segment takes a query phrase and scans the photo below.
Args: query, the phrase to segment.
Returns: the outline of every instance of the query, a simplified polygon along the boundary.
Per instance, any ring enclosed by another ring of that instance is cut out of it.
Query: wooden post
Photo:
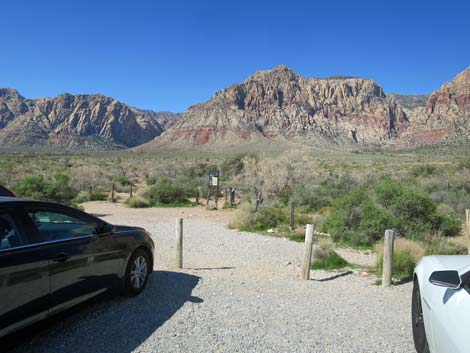
[[[196,188],[196,196],[195,201],[196,205],[199,205],[199,188]]]
[[[218,209],[218,202],[220,190],[219,188],[219,184],[217,184],[216,189],[215,205],[216,209]]]
[[[470,209],[466,209],[466,229],[468,240],[468,252],[470,255]]]
[[[180,269],[183,268],[183,218],[177,218],[176,221],[176,267]]]
[[[112,190],[111,197],[112,203],[115,203],[115,185],[113,182],[112,186]]]
[[[310,270],[312,254],[313,245],[314,229],[314,225],[312,224],[307,224],[305,236],[305,245],[303,262],[302,267],[302,271],[301,275],[303,280],[309,280],[310,278]]]
[[[133,184],[131,181],[130,188],[130,198],[132,198],[133,194]]]
[[[209,185],[208,190],[208,191],[206,203],[206,208],[210,207],[209,206],[210,196],[211,188]]]
[[[224,205],[226,205],[228,201],[228,188],[225,189],[224,201]]]
[[[231,187],[233,188],[230,188],[230,206],[234,206],[235,202],[235,188]]]
[[[383,259],[382,278],[382,287],[390,287],[392,283],[393,267],[393,261],[394,239],[394,230],[385,230],[384,249]]]
[[[89,189],[89,199],[91,202],[92,198],[92,187],[90,184]]]
[[[294,218],[295,205],[294,202],[291,201],[290,204],[290,229],[293,230],[295,229]]]

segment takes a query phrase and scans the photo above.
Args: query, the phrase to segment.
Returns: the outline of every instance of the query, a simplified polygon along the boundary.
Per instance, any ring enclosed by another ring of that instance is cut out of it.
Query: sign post
[[[208,189],[207,208],[209,205],[210,195],[213,188],[215,188],[216,193],[215,197],[215,201],[216,209],[218,208],[218,199],[220,187],[219,176],[220,178],[220,173],[218,169],[216,168],[212,168],[209,172]]]

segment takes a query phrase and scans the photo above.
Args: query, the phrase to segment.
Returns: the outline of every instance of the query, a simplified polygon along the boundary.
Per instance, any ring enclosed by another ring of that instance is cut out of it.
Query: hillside
[[[112,98],[98,94],[94,95],[78,95],[62,94],[54,98],[28,99],[24,98],[14,89],[2,88],[0,92],[0,146],[46,146],[101,149],[133,147],[149,141],[158,136],[178,118],[178,114],[165,112],[161,113],[141,110],[128,106]]]
[[[146,145],[150,149],[154,146],[225,145],[258,141],[262,142],[289,140],[308,143],[318,140],[336,143],[385,144],[408,126],[408,119],[401,106],[394,100],[387,99],[381,87],[372,80],[356,78],[331,78],[325,79],[303,78],[284,66],[279,66],[272,70],[259,71],[242,83],[233,85],[214,95],[209,101],[191,106],[178,122],[159,138]]]
[[[346,77],[333,77],[322,79],[301,77],[288,68],[282,65],[271,70],[259,71],[241,83],[233,85],[217,93],[208,101],[193,106],[169,129],[159,137],[141,147],[142,151],[163,148],[186,148],[192,146],[226,146],[231,145],[297,142],[309,145],[338,145],[347,146],[402,147],[466,141],[469,136],[470,108],[470,69],[465,70],[452,81],[430,95],[408,96],[397,94],[386,95],[379,84],[369,79]]]

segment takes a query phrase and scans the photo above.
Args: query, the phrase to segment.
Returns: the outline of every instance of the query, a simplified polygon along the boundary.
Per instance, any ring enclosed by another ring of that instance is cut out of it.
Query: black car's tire
[[[149,275],[152,270],[152,262],[150,256],[146,250],[142,249],[136,249],[129,259],[126,270],[124,281],[124,294],[128,296],[135,296],[143,291],[147,283]]]
[[[413,337],[415,346],[417,353],[430,353],[429,348],[426,336],[423,317],[422,304],[421,300],[419,284],[417,280],[414,280],[413,290],[412,295],[412,325]]]

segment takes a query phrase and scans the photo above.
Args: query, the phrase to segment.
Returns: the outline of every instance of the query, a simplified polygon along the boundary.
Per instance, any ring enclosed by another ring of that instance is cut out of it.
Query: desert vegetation
[[[0,182],[10,187],[21,197],[54,201],[75,205],[85,201],[109,199],[112,185],[128,207],[150,207],[193,206],[196,194],[203,198],[207,193],[207,172],[215,166],[221,171],[221,191],[228,187],[237,188],[237,211],[230,227],[280,236],[286,236],[294,240],[303,241],[302,225],[314,223],[317,230],[331,235],[331,239],[339,246],[351,246],[372,249],[382,240],[385,229],[395,229],[401,236],[397,246],[395,265],[404,278],[422,254],[465,252],[465,247],[457,241],[452,240],[461,234],[464,210],[470,207],[470,162],[465,151],[449,147],[431,148],[411,150],[391,151],[344,151],[297,149],[263,151],[256,153],[241,150],[227,151],[223,155],[213,152],[144,153],[118,152],[61,155],[28,153],[2,154],[0,158]],[[289,202],[295,202],[295,230],[289,228]],[[262,203],[256,206],[256,195],[262,195]],[[133,186],[133,197],[128,196]]]

